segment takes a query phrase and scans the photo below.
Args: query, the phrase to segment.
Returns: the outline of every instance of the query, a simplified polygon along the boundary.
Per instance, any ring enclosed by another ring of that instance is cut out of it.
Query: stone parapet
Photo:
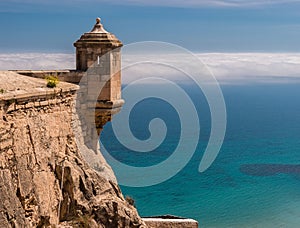
[[[61,83],[55,88],[46,88],[46,80],[36,79],[32,79],[28,77],[17,74],[13,72],[0,73],[0,80],[7,83],[2,86],[3,92],[0,96],[0,109],[4,111],[8,117],[12,112],[23,111],[35,108],[42,109],[45,111],[50,111],[55,106],[66,105],[70,105],[70,103],[74,98],[76,92],[80,87],[74,84],[65,83]],[[16,87],[13,90],[12,87]]]
[[[23,75],[28,76],[36,78],[45,79],[46,76],[57,76],[59,80],[59,81],[66,82],[70,83],[77,84],[81,81],[82,77],[87,73],[79,71],[71,70],[28,70],[18,70],[14,71],[11,71]]]

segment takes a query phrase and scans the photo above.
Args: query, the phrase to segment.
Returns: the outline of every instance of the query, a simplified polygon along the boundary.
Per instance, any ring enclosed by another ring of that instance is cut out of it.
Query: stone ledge
[[[86,73],[87,72],[82,72],[74,70],[15,70],[10,72],[15,72],[21,75],[28,76],[30,77],[44,79],[45,77],[49,75],[53,76],[57,76],[60,81],[63,82],[73,83],[78,84],[82,78]]]
[[[177,218],[173,216],[170,217],[172,218],[166,218],[163,216],[161,217],[143,218],[142,219],[149,228],[198,228],[198,222],[192,219],[181,218]]]
[[[48,99],[52,99],[58,96],[63,96],[69,93],[75,93],[79,88],[79,86],[74,84],[63,82],[59,82],[56,88],[47,88],[46,86],[47,82],[43,79],[34,78],[18,74],[18,73],[10,71],[0,71],[0,88],[2,89],[2,93],[0,95],[0,101],[5,102],[14,102],[19,101],[17,102],[23,103],[29,100]]]
[[[109,110],[117,108],[121,108],[125,102],[123,99],[119,99],[119,100],[108,101],[104,101],[98,100],[95,105],[93,104],[92,108],[98,109]]]
[[[78,88],[73,86],[74,87],[64,88],[51,89],[43,88],[32,88],[30,92],[25,90],[19,90],[11,92],[8,92],[4,94],[0,95],[0,99],[4,101],[11,101],[11,100],[23,102],[23,100],[34,99],[44,98],[46,99],[54,97],[52,96],[57,96],[58,94],[62,94],[71,92],[75,92],[79,89]]]

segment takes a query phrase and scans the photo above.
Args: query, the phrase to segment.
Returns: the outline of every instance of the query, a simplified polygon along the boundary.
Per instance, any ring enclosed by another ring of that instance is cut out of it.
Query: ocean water
[[[249,83],[237,85],[222,85],[227,111],[227,129],[225,139],[218,157],[209,169],[203,173],[198,173],[198,167],[206,147],[210,132],[211,124],[209,108],[205,98],[199,89],[190,85],[182,85],[193,101],[199,115],[201,126],[201,133],[197,148],[192,159],[179,173],[170,179],[157,185],[140,188],[121,186],[123,194],[134,198],[136,205],[141,216],[150,216],[166,214],[171,214],[196,219],[201,227],[300,227],[300,89],[299,84],[285,83],[270,84]],[[110,122],[106,125],[101,136],[101,141],[110,154],[120,161],[129,165],[142,167],[158,163],[168,158],[176,148],[180,134],[180,129],[179,115],[171,105],[164,101],[154,98],[149,98],[137,104],[131,112],[130,121],[131,129],[135,137],[146,140],[150,135],[148,128],[149,121],[156,117],[163,119],[168,129],[166,137],[162,144],[155,150],[150,153],[144,153],[132,152],[122,145],[115,137]],[[193,137],[193,133],[182,137]]]

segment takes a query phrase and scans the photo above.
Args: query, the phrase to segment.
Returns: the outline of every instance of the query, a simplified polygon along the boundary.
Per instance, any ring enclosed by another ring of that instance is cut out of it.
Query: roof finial
[[[92,33],[108,33],[103,27],[101,23],[101,18],[97,17],[99,18],[96,18],[96,23],[93,28],[91,32]]]

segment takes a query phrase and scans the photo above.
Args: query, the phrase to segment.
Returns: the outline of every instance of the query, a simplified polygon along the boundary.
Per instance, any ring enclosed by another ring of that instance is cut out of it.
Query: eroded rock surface
[[[110,169],[104,160],[100,160],[106,172],[97,172],[88,165],[82,157],[72,127],[72,113],[74,109],[74,101],[76,94],[77,86],[61,82],[59,88],[53,89],[45,88],[43,80],[24,77],[18,77],[17,81],[15,73],[5,73],[1,72],[0,77],[1,84],[14,85],[19,84],[19,91],[14,91],[10,88],[4,88],[4,93],[0,94],[0,219],[1,227],[112,227],[146,227],[135,209],[125,201]],[[33,87],[38,88],[39,93],[31,94],[30,90],[22,89],[22,78]],[[12,84],[1,79],[5,74],[6,80],[14,80]]]

